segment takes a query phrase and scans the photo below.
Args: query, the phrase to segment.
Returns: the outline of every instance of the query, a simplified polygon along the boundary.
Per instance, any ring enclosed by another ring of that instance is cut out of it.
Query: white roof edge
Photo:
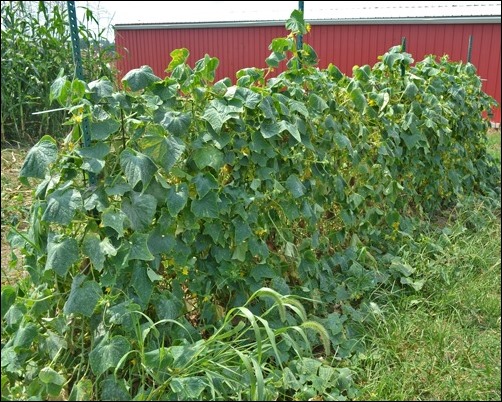
[[[324,19],[306,19],[306,21],[312,25],[364,25],[387,24],[470,24],[493,23],[501,23],[501,16],[464,16],[460,17],[431,17],[409,18],[370,18]],[[206,28],[252,27],[269,26],[284,26],[285,22],[277,20],[266,20],[262,21],[241,21],[219,22],[163,23],[151,23],[115,24],[114,30],[133,30],[156,29],[173,29]]]

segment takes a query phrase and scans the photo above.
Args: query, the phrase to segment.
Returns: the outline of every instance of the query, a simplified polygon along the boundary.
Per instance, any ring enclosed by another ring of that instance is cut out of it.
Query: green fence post
[[[75,1],[67,1],[70,30],[75,68],[75,75],[77,79],[84,80],[83,68],[81,54],[78,30],[78,23],[76,15]],[[83,142],[83,146],[86,147],[90,146],[91,141],[90,136],[89,120],[86,116],[81,123]],[[96,176],[90,172],[88,174],[90,185],[96,185]]]

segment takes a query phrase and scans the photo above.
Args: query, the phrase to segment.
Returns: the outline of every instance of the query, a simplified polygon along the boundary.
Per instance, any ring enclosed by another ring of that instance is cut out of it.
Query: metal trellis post
[[[298,34],[297,49],[297,50],[301,50],[303,46],[303,36],[301,33],[299,36]],[[299,1],[299,5],[298,8],[300,9],[298,10],[302,12],[303,15],[304,9],[304,1]]]
[[[468,47],[467,58],[467,62],[471,62],[472,49],[473,41],[473,35],[470,35],[469,38]]]
[[[75,75],[77,79],[84,80],[83,68],[81,54],[80,44],[78,30],[78,23],[76,15],[75,1],[67,1],[68,13],[69,19],[70,33],[72,44],[73,56],[75,67]],[[90,136],[89,121],[86,116],[82,121],[81,125],[83,141],[83,146],[86,147],[90,146]],[[93,173],[89,172],[89,183],[91,186],[96,184],[96,178]]]

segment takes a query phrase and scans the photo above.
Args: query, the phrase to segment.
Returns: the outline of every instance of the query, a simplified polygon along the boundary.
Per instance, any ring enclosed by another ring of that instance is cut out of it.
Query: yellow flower
[[[187,274],[188,276],[189,270],[187,266],[185,266],[184,268],[183,266],[182,273],[182,274],[186,276]]]
[[[392,226],[396,232],[399,228],[399,222],[397,221],[393,223]]]
[[[306,27],[307,33],[309,33],[310,32],[312,28],[311,29],[311,24],[308,24],[307,22]]]
[[[82,123],[83,117],[80,113],[79,115],[75,115],[73,118],[74,122],[78,124]]]

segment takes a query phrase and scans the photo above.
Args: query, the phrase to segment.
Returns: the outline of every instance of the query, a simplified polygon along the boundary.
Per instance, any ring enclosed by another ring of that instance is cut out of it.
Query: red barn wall
[[[315,49],[319,57],[319,67],[324,68],[330,63],[335,64],[343,73],[351,75],[353,65],[375,64],[378,56],[386,52],[390,47],[400,44],[403,36],[407,38],[407,52],[411,53],[416,61],[422,60],[426,55],[433,54],[441,56],[447,53],[452,61],[467,61],[469,35],[473,35],[473,44],[470,61],[476,66],[478,73],[484,81],[483,90],[501,103],[501,23],[484,23],[482,24],[403,24],[339,25],[313,25],[310,33],[303,39]],[[185,47],[190,51],[189,64],[192,65],[206,54],[221,60],[217,72],[217,79],[229,77],[235,82],[235,74],[239,69],[247,67],[266,67],[265,59],[270,53],[268,46],[273,38],[286,36],[288,32],[283,26],[254,26],[246,27],[143,29],[125,29],[119,28],[116,32],[116,45],[123,57],[117,64],[122,76],[131,69],[149,64],[158,76],[164,77],[166,68],[171,60],[169,55],[172,50]],[[493,121],[501,122],[500,105],[494,112]]]

